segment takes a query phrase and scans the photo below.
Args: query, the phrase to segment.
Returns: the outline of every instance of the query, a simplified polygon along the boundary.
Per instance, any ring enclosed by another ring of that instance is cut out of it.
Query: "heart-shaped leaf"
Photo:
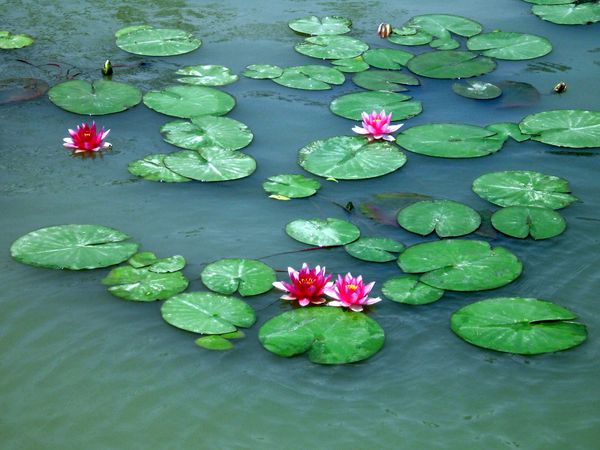
[[[190,118],[203,115],[211,115],[220,116],[228,113],[235,105],[235,100],[231,95],[213,88],[200,86],[170,86],[160,91],[150,91],[143,96],[144,104],[148,107],[160,113],[172,116],[184,118]]]
[[[276,281],[276,275],[273,269],[267,265],[259,261],[247,259],[222,259],[206,266],[201,275],[202,281],[209,289],[222,294],[234,294],[237,290],[241,296],[249,296],[261,294],[272,289],[272,283]]]
[[[333,218],[321,219],[316,218],[307,220],[299,219],[291,222],[287,224],[285,230],[288,235],[294,239],[300,242],[321,247],[330,246],[344,245],[354,241],[360,237],[360,230],[353,224],[347,221]]]
[[[460,236],[468,234],[476,230],[481,225],[481,217],[475,210],[468,206],[458,202],[447,200],[433,200],[431,201],[423,201],[415,203],[401,210],[398,214],[397,219],[399,224],[404,228],[411,232],[423,235],[427,235],[435,231],[439,237],[445,237]]]
[[[70,112],[88,115],[102,115],[120,112],[137,105],[141,101],[142,97],[141,91],[137,88],[128,84],[105,80],[99,80],[92,83],[81,80],[71,80],[56,85],[48,91],[48,97],[55,105]]]
[[[170,56],[184,54],[192,51],[201,46],[201,41],[197,39],[192,35],[182,30],[154,28],[150,26],[133,26],[121,29],[114,34],[117,38],[116,45],[123,50],[130,53],[147,56]]]
[[[419,281],[419,276],[413,275],[405,275],[391,278],[384,282],[382,289],[383,295],[390,300],[400,303],[414,305],[420,305],[432,303],[440,299],[444,294],[444,290],[432,287]]]
[[[536,240],[554,237],[561,234],[566,229],[566,223],[563,217],[558,213],[551,209],[542,207],[524,206],[511,206],[500,210],[494,213],[491,219],[493,226],[499,231],[512,237],[523,238],[530,236]]]

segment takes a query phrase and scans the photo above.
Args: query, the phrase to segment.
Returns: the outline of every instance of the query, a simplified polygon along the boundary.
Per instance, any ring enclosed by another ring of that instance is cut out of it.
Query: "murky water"
[[[408,164],[392,175],[365,181],[324,184],[315,198],[281,203],[267,198],[260,185],[270,175],[302,172],[296,164],[297,150],[315,139],[350,133],[351,122],[332,115],[326,107],[334,96],[356,89],[349,82],[328,92],[299,91],[244,77],[226,88],[239,102],[229,116],[248,124],[256,138],[245,151],[257,160],[258,170],[249,178],[228,183],[167,185],[137,180],[126,171],[127,164],[148,154],[174,150],[160,138],[159,127],[170,119],[141,106],[120,114],[96,118],[111,131],[114,151],[94,160],[74,158],[60,145],[67,129],[85,119],[54,107],[46,97],[0,106],[0,182],[2,221],[0,364],[0,444],[3,449],[343,449],[593,449],[600,438],[598,273],[600,201],[597,191],[600,157],[596,150],[569,152],[532,142],[509,142],[496,155],[472,160],[447,160],[408,154]],[[496,291],[472,294],[450,293],[431,306],[409,307],[385,301],[371,313],[388,335],[383,350],[365,363],[335,367],[314,366],[303,357],[285,360],[264,351],[255,337],[261,322],[286,309],[272,292],[249,300],[258,312],[258,322],[232,352],[209,352],[196,347],[193,335],[168,326],[160,319],[159,304],[125,302],[110,296],[100,282],[108,270],[74,273],[37,269],[12,262],[7,249],[16,238],[36,228],[64,223],[96,223],[118,228],[158,256],[185,255],[192,290],[203,289],[198,277],[204,263],[227,257],[259,258],[279,270],[306,262],[325,265],[334,272],[359,272],[380,283],[399,272],[396,266],[361,263],[338,249],[266,257],[271,254],[306,248],[285,235],[283,226],[295,218],[329,217],[350,218],[365,234],[390,236],[410,245],[420,240],[398,229],[374,223],[357,212],[348,214],[333,202],[356,204],[379,192],[413,192],[461,201],[481,210],[493,208],[470,191],[471,181],[486,171],[528,169],[566,177],[581,201],[564,210],[569,230],[559,237],[541,243],[498,237],[491,243],[509,248],[524,262],[525,271],[517,281]],[[0,54],[0,79],[30,77],[56,84],[70,68],[84,79],[96,79],[106,57],[125,65],[114,79],[135,83],[145,90],[170,84],[175,68],[193,64],[223,64],[239,73],[247,64],[268,63],[289,66],[313,62],[292,50],[299,37],[286,27],[289,19],[309,15],[339,14],[354,19],[354,35],[374,46],[390,46],[374,34],[382,20],[399,25],[412,16],[425,13],[452,13],[479,20],[487,30],[523,31],[547,36],[555,47],[551,54],[530,62],[499,61],[498,69],[484,78],[489,81],[514,80],[530,83],[542,93],[538,103],[513,108],[499,101],[477,102],[456,96],[450,89],[452,81],[424,79],[410,94],[423,102],[424,112],[409,123],[450,122],[480,124],[518,120],[534,111],[578,108],[599,110],[600,26],[566,27],[543,22],[530,13],[530,5],[519,0],[391,2],[317,1],[90,1],[10,0],[0,5],[3,28],[36,36],[35,46]],[[506,294],[550,299],[575,311],[589,328],[589,341],[572,351],[527,358],[481,350],[463,342],[449,330],[450,313],[475,300]],[[182,28],[198,35],[205,45],[191,54],[168,58],[144,58],[124,53],[115,46],[113,33],[123,26],[140,23]],[[563,96],[551,94],[552,86],[563,79],[570,87]]]

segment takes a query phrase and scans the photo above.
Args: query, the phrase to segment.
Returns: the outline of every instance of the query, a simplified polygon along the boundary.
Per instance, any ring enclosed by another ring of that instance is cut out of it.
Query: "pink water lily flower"
[[[326,295],[334,299],[327,304],[330,306],[334,306],[350,308],[353,311],[359,312],[363,310],[363,306],[373,304],[382,300],[378,297],[374,298],[367,297],[374,285],[375,281],[365,285],[361,276],[354,278],[351,273],[347,273],[345,277],[338,276],[338,278],[333,286],[325,290]]]
[[[110,130],[105,131],[104,127],[98,132],[96,132],[96,125],[94,121],[91,126],[87,122],[77,126],[77,130],[68,129],[70,137],[63,139],[65,147],[73,149],[75,153],[90,152],[95,152],[104,149],[111,148],[111,144],[103,141],[107,136],[109,134]]]
[[[404,124],[390,125],[392,114],[386,115],[385,110],[382,110],[380,114],[373,110],[370,115],[365,112],[361,113],[362,121],[362,127],[356,126],[351,129],[355,132],[362,135],[366,135],[369,140],[370,141],[382,139],[388,141],[393,141],[396,139],[391,134],[399,129]]]
[[[297,300],[301,306],[306,306],[310,304],[320,304],[325,303],[324,290],[333,284],[329,281],[332,275],[326,275],[325,267],[316,266],[313,270],[305,263],[303,263],[301,270],[297,271],[291,267],[288,267],[288,272],[290,277],[291,283],[285,282],[274,282],[273,286],[278,289],[287,293],[280,298],[286,300]]]

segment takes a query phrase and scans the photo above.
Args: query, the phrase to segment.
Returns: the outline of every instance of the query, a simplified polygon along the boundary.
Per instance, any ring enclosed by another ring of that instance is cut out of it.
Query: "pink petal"
[[[331,301],[327,303],[327,306],[337,307],[341,307],[343,306],[341,302],[337,301]]]
[[[396,131],[401,128],[404,124],[399,124],[395,125],[392,125],[388,126],[389,133],[392,133]]]
[[[310,304],[310,300],[306,298],[301,298],[303,299],[299,299],[299,302],[300,306],[308,306],[306,305]]]
[[[359,312],[363,311],[363,309],[362,305],[352,304],[354,305],[350,305],[349,307],[352,311]]]
[[[381,139],[392,142],[395,141],[395,137],[394,137],[390,135],[385,135],[381,137],[383,138]]]
[[[280,290],[283,291],[288,291],[288,290],[283,283],[284,282],[278,281],[277,282],[273,282],[272,284],[275,288]]]
[[[364,294],[367,295],[372,289],[375,284],[375,282],[372,282],[364,286]]]
[[[360,127],[356,126],[352,128],[352,132],[353,130],[355,133],[364,135],[369,134],[369,131],[367,129]]]
[[[377,303],[381,301],[382,299],[378,297],[374,298],[370,298],[364,303],[368,305],[369,305]]]

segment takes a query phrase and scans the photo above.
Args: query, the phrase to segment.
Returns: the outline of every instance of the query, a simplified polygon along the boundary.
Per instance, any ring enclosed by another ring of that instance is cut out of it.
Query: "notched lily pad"
[[[333,218],[321,219],[316,218],[314,219],[298,219],[287,224],[285,230],[288,235],[294,239],[300,242],[321,247],[330,246],[336,246],[348,244],[358,239],[360,235],[360,230],[353,224],[347,221]]]
[[[235,105],[235,99],[230,95],[214,88],[201,86],[170,86],[160,91],[150,91],[145,94],[143,98],[144,104],[151,109],[166,115],[184,118],[190,118],[203,115],[211,115],[220,116],[228,113]]]
[[[338,70],[331,67],[318,65],[305,65],[288,68],[284,70],[281,76],[271,79],[276,83],[291,88],[309,90],[324,90],[331,89],[330,84],[340,85],[344,83],[345,77],[343,73]]]
[[[276,78],[282,75],[283,71],[281,67],[275,65],[261,64],[255,64],[253,65],[249,65],[242,73],[242,75],[249,78],[258,79],[271,79]]]
[[[531,139],[551,145],[562,147],[575,148],[592,148],[600,146],[600,111],[578,110],[553,110],[529,115],[524,118],[519,125],[520,129],[523,133],[531,135]]]
[[[102,115],[120,112],[130,108],[138,104],[142,99],[142,93],[138,88],[124,83],[106,80],[98,80],[91,83],[81,80],[71,80],[56,85],[48,91],[48,96],[51,102],[63,109],[73,113],[89,115]]]
[[[434,232],[440,237],[449,237],[466,235],[478,229],[481,223],[481,217],[475,210],[468,206],[458,202],[447,200],[433,200],[429,201],[423,201],[415,203],[401,210],[398,214],[397,219],[399,224],[407,230],[424,236]]]
[[[502,90],[494,84],[486,82],[469,80],[462,82],[452,84],[452,90],[457,94],[467,98],[484,100],[497,98],[502,94]]]
[[[523,238],[531,237],[537,240],[550,238],[561,234],[566,228],[566,223],[563,217],[558,213],[552,209],[540,207],[512,206],[496,211],[490,219],[494,227],[499,231],[512,237]]]
[[[350,19],[338,16],[326,16],[322,18],[313,16],[312,16],[291,20],[288,25],[293,30],[301,34],[314,35],[339,35],[347,33],[351,30],[352,23]]]
[[[196,150],[212,147],[218,147],[231,150],[238,150],[249,145],[253,138],[253,134],[246,125],[238,121],[226,117],[206,116],[193,117],[190,122],[186,121],[178,121],[170,122],[162,126],[160,131],[165,141],[171,144],[185,149]]]
[[[543,20],[558,24],[569,25],[579,25],[596,23],[600,21],[600,3],[596,2],[585,2],[577,4],[573,3],[556,5],[537,4],[532,7],[532,12]]]
[[[184,182],[190,181],[190,179],[174,172],[165,166],[164,159],[167,155],[165,154],[153,154],[145,157],[141,160],[134,161],[128,164],[128,171],[132,174],[143,178],[150,181],[167,182],[167,183]]]
[[[180,175],[195,180],[206,182],[214,182],[235,180],[249,176],[256,170],[256,163],[254,159],[247,155],[241,152],[217,147],[207,147],[196,151],[186,150],[169,154],[164,158],[164,162],[167,168]]]
[[[362,112],[380,111],[384,110],[388,113],[392,113],[394,121],[407,119],[422,113],[422,106],[420,101],[408,101],[412,98],[406,95],[392,92],[374,91],[372,92],[359,92],[342,95],[333,100],[330,105],[330,110],[335,114],[342,117],[353,120],[360,121]]]
[[[494,31],[494,32],[481,34],[471,37],[467,42],[467,46],[469,50],[482,52],[483,55],[497,59],[512,60],[524,60],[537,58],[546,55],[552,51],[552,44],[546,38],[535,35],[523,33]]]
[[[403,85],[408,85],[415,86],[420,84],[418,79],[411,75],[394,71],[374,70],[367,70],[369,71],[360,72],[353,76],[352,80],[357,86],[371,90],[380,90],[392,92],[405,91],[406,89]]]
[[[425,284],[419,281],[419,276],[413,275],[403,275],[394,277],[384,282],[382,288],[382,292],[385,297],[394,302],[413,305],[420,305],[432,303],[442,298],[445,291]]]
[[[523,142],[530,139],[530,135],[522,133],[517,123],[506,123],[500,123],[492,124],[486,127],[486,129],[495,133],[499,136],[501,136],[505,139],[508,137],[510,137],[517,142]]]
[[[453,50],[443,50],[424,53],[417,55],[407,62],[407,67],[415,74],[431,78],[445,79],[466,78],[482,75],[493,71],[497,64],[491,59],[472,52]]]
[[[405,250],[405,246],[401,243],[392,239],[383,237],[361,237],[355,242],[345,245],[344,248],[348,254],[360,260],[372,262],[387,262],[396,260],[398,256],[397,254]]]
[[[178,78],[177,81],[187,84],[206,86],[221,86],[231,84],[238,80],[238,76],[232,73],[230,69],[226,67],[218,65],[198,65],[194,66],[188,66],[176,71],[176,75],[186,75],[186,78]]]
[[[0,49],[16,49],[25,47],[33,44],[34,40],[31,36],[23,34],[12,34],[11,32],[4,30],[0,30]]]
[[[147,56],[171,56],[183,54],[190,52],[201,46],[201,41],[183,30],[154,28],[150,26],[143,25],[123,28],[114,34],[117,38],[116,45],[123,50],[130,53]]]
[[[302,42],[295,45],[295,50],[300,53],[314,58],[325,59],[342,59],[353,58],[361,55],[369,48],[366,43],[357,39],[345,36],[331,35],[325,35],[323,36],[316,36],[307,38]]]
[[[272,283],[276,281],[276,275],[273,269],[260,261],[248,259],[222,259],[207,265],[201,273],[202,282],[210,289],[221,294],[232,294],[236,292],[243,296],[249,296],[261,294],[272,289]]]
[[[285,174],[269,177],[262,185],[265,191],[274,195],[284,196],[289,199],[292,198],[302,198],[312,196],[320,189],[321,185],[317,180],[297,174]]]
[[[414,56],[412,53],[395,49],[370,49],[363,54],[362,56],[365,62],[371,66],[379,69],[394,70],[398,70],[405,66],[410,59]]]
[[[152,271],[152,266],[148,267],[136,268],[128,265],[119,267],[112,270],[102,281],[103,284],[109,286],[108,290],[112,295],[126,300],[147,302],[166,299],[185,290],[188,285],[188,281],[181,272],[177,271],[171,272],[160,272]]]
[[[337,70],[343,72],[352,73],[356,73],[365,71],[369,69],[369,65],[365,62],[361,55],[356,57],[336,60],[332,60],[331,64],[335,66]]]

